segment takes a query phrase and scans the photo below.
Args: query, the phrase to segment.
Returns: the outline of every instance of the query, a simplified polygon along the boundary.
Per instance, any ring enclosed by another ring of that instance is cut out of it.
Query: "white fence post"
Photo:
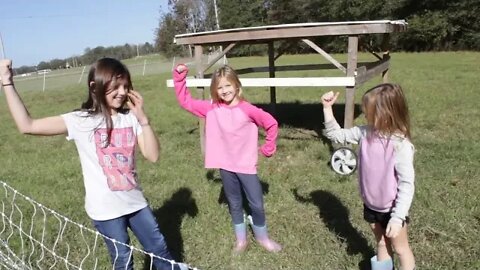
[[[46,71],[44,71],[43,76],[44,74],[43,79],[43,93],[45,91],[46,77]]]
[[[147,60],[145,58],[144,63],[142,75],[143,77],[145,74],[146,64]]]
[[[86,66],[84,66],[80,77],[78,81],[78,83],[80,83],[82,79]]]

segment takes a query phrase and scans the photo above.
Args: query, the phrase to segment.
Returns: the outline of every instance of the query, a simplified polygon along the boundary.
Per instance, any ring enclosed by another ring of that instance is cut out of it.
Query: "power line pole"
[[[218,15],[218,11],[217,2],[218,1],[214,0],[214,7],[216,22],[217,30],[220,30],[219,20]],[[222,64],[226,64],[227,60],[226,61],[226,56],[224,53],[223,61],[224,59],[224,63]],[[223,46],[220,46],[220,50],[222,54],[223,52]]]
[[[217,30],[220,30],[218,15],[218,11],[217,4],[216,0],[214,0],[214,7],[216,22]]]

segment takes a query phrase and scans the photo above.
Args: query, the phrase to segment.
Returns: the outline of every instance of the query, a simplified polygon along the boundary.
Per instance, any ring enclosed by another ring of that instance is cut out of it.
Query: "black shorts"
[[[385,230],[391,217],[391,212],[384,213],[375,211],[371,209],[364,205],[364,210],[363,212],[364,220],[368,222],[369,223],[379,223]],[[409,217],[407,216],[402,224],[402,228],[403,227],[405,223],[409,224]]]

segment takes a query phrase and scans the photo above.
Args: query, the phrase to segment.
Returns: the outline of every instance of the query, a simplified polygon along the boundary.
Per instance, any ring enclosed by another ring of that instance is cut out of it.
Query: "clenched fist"
[[[12,61],[8,59],[4,59],[0,60],[0,74],[1,84],[4,85],[8,85],[13,83],[13,82]]]

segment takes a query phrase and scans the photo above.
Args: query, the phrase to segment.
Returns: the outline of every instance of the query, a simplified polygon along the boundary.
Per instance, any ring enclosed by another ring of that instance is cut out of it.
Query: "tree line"
[[[179,34],[235,28],[294,23],[381,20],[398,20],[405,19],[408,24],[408,31],[391,35],[391,45],[395,51],[421,52],[425,51],[480,50],[480,21],[477,17],[480,13],[480,0],[426,0],[422,1],[410,0],[248,0],[168,0],[168,12],[161,17],[155,39],[155,48],[168,57],[189,54],[188,48],[173,44],[174,35]],[[345,52],[345,42],[333,37],[321,37],[314,40],[318,45],[330,52]],[[252,45],[235,47],[229,54],[235,56],[257,55],[266,53],[266,46]],[[287,53],[299,53],[312,50],[306,46],[301,47],[292,45],[286,42],[276,42],[276,46],[282,46]],[[379,37],[366,37],[362,42],[374,43],[379,42]]]
[[[98,46],[94,48],[86,48],[81,56],[74,56],[64,59],[55,59],[48,61],[41,61],[37,66],[22,66],[14,70],[15,74],[20,74],[29,73],[41,70],[51,69],[51,70],[89,65],[96,61],[98,59],[104,57],[112,57],[121,60],[136,57],[136,56],[150,54],[156,52],[155,47],[147,41],[146,43],[137,45],[127,44],[116,46],[112,46],[108,47]]]

